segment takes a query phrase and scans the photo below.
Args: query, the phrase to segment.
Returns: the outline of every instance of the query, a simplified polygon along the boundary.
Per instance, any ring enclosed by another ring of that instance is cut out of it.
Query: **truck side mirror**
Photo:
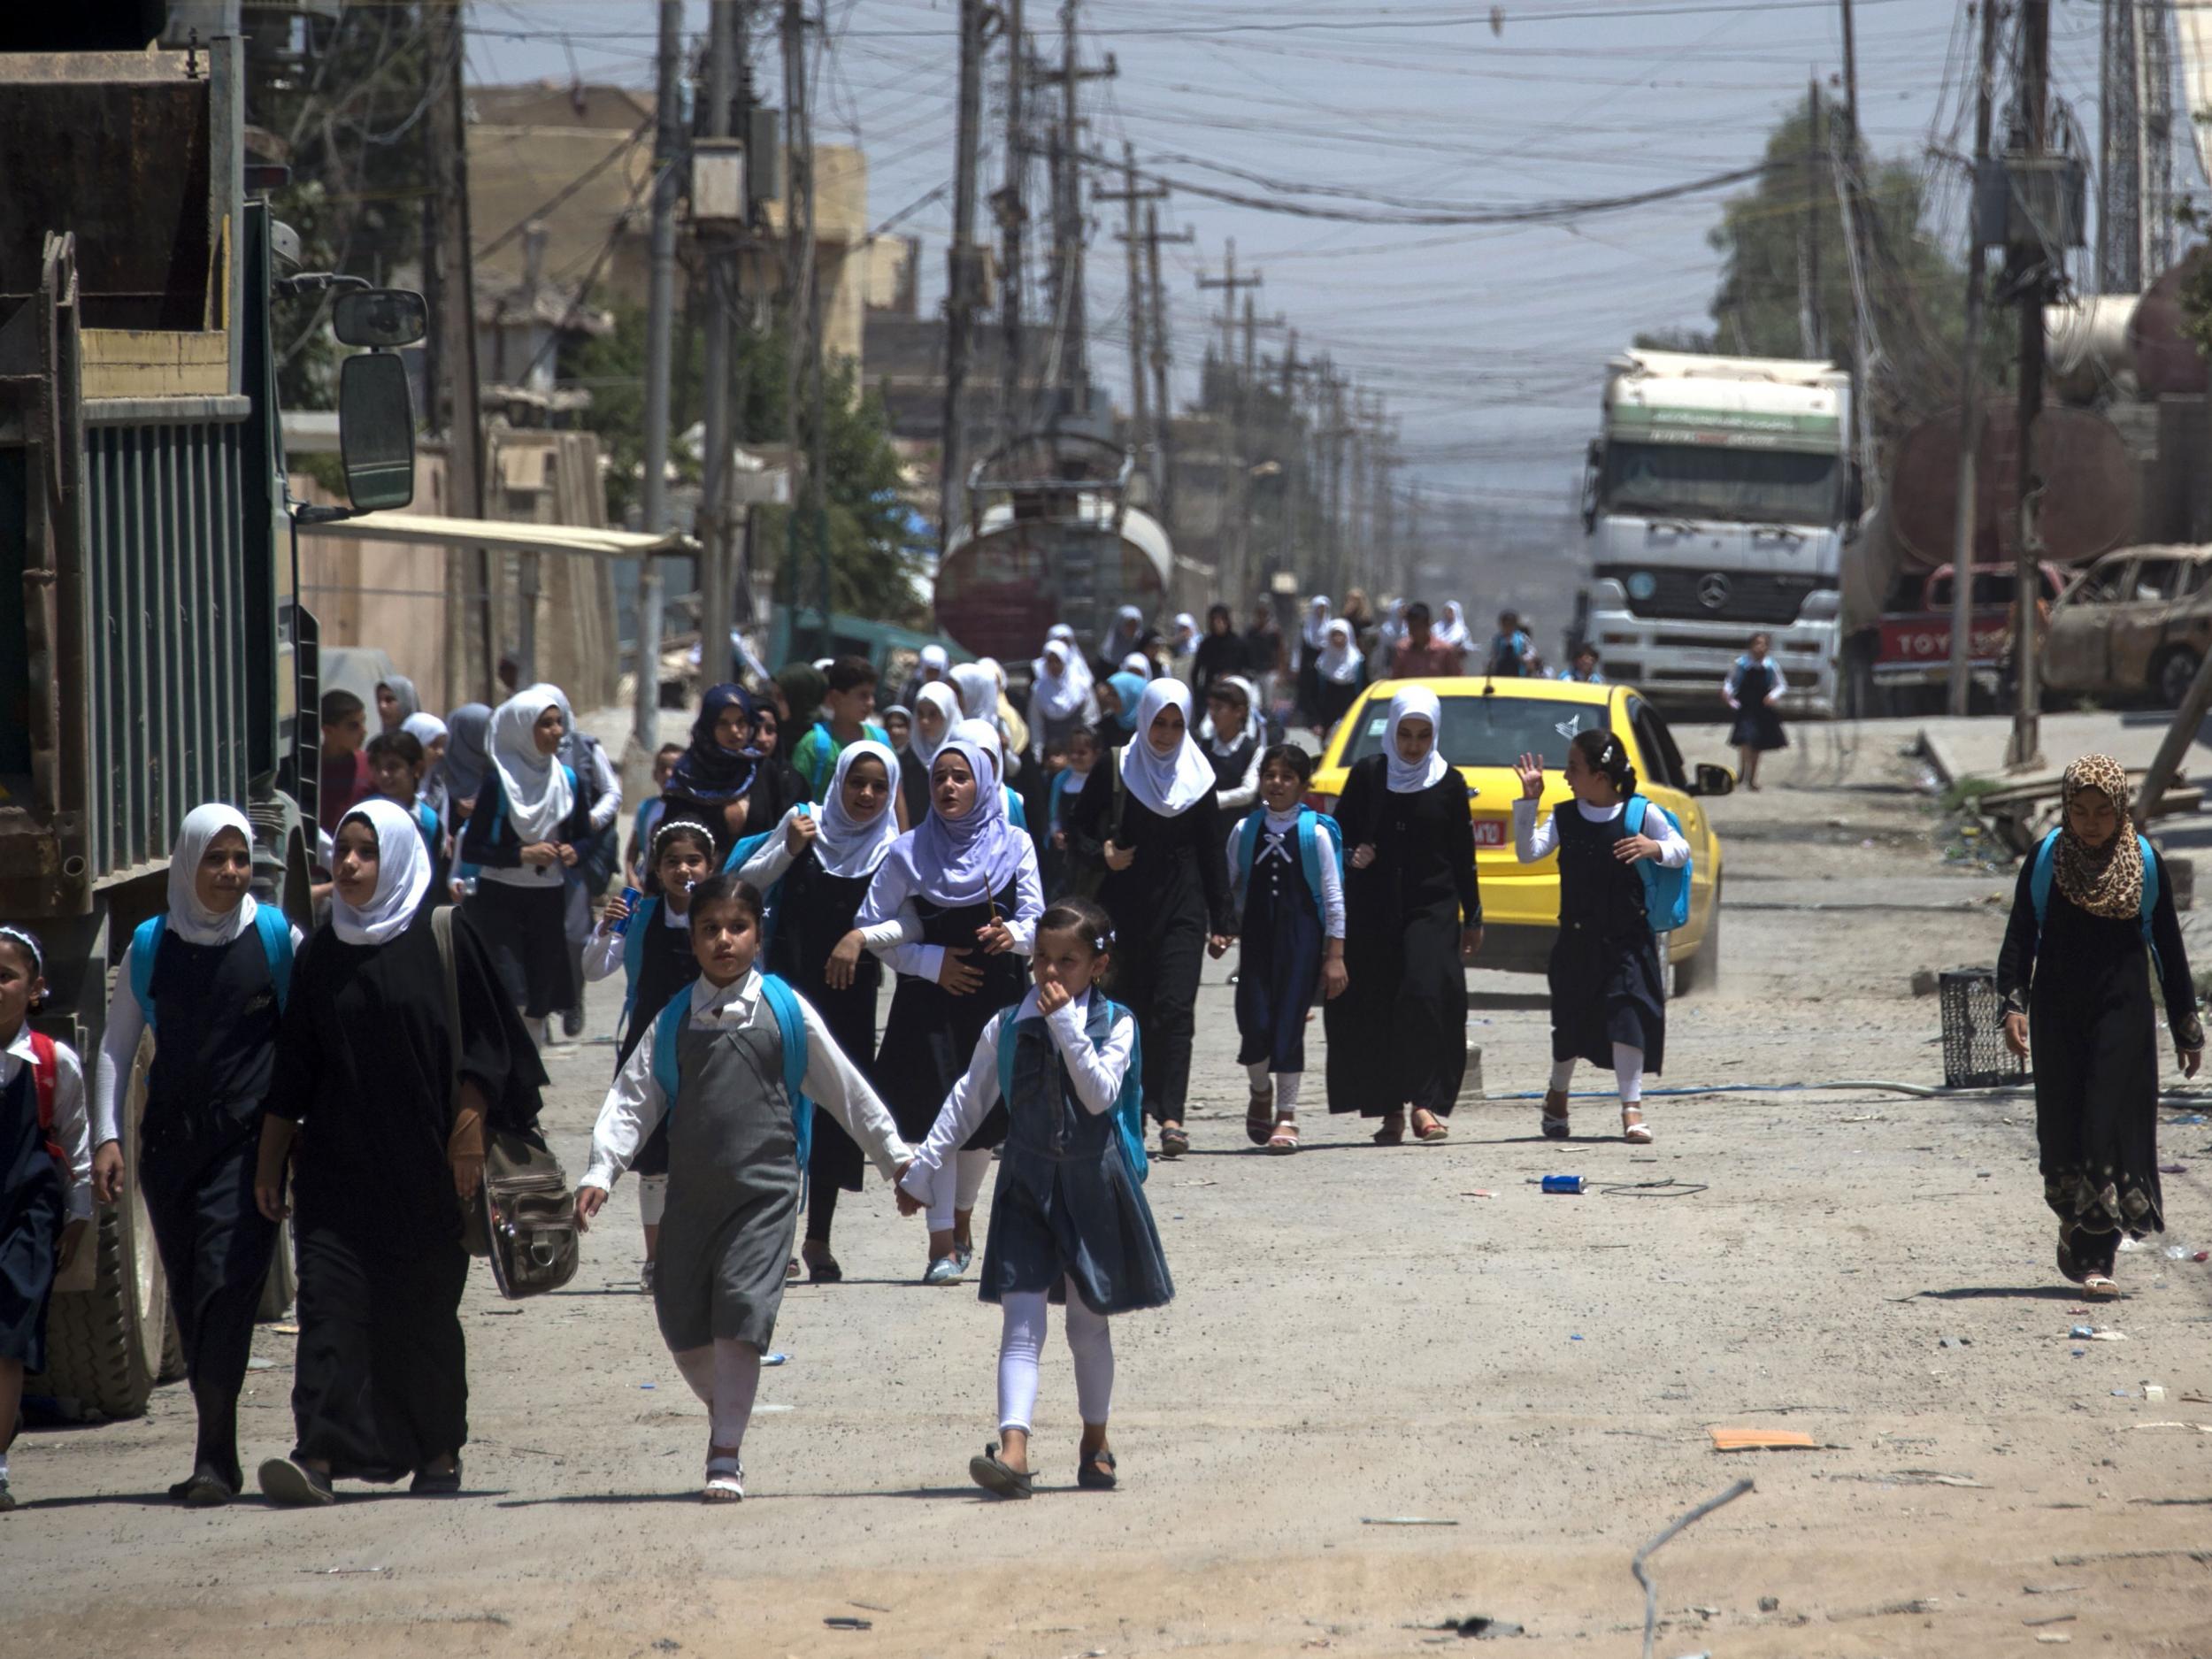
[[[370,351],[349,357],[342,365],[338,403],[342,465],[350,503],[357,512],[396,509],[411,504],[414,495],[414,433],[411,396],[404,364],[396,355]]]
[[[344,293],[334,303],[332,322],[334,333],[341,342],[349,346],[387,349],[416,344],[426,337],[427,308],[421,294],[402,289],[366,289]]]

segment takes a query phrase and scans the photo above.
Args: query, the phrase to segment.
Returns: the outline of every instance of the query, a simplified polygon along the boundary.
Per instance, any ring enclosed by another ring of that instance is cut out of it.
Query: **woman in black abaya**
[[[533,1133],[545,1075],[520,1018],[465,913],[424,907],[431,868],[419,834],[403,809],[375,798],[348,812],[337,828],[332,916],[300,952],[280,1026],[256,1170],[256,1202],[272,1222],[286,1216],[286,1165],[296,1146],[293,1200],[299,1277],[294,1452],[260,1466],[263,1493],[283,1505],[330,1504],[336,1479],[389,1483],[411,1474],[417,1494],[456,1494],[466,1429],[465,1355],[458,1310],[469,1260],[459,1240],[463,1206],[482,1177],[485,1125]],[[457,1054],[434,918],[449,915],[458,1026]]]
[[[2127,778],[2110,757],[2078,759],[2063,775],[2063,819],[2023,864],[1998,970],[2007,1040],[2024,1056],[2032,1042],[2039,1161],[2047,1203],[2058,1217],[2057,1267],[2090,1296],[2107,1300],[2120,1294],[2113,1277],[2120,1238],[2163,1232],[2162,1198],[2157,1164],[2155,1109],[2159,1089],[2155,1012],[2149,986],[2154,971],[2165,1002],[2166,1022],[2184,1076],[2195,1076],[2205,1040],[2171,891],[2162,864],[2131,823]]]

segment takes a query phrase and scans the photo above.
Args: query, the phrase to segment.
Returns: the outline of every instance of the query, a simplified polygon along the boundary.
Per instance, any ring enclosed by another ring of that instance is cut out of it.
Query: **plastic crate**
[[[1939,977],[1939,995],[1942,1042],[1947,1087],[1956,1088],[1993,1088],[2018,1083],[2025,1077],[2025,1063],[2005,1045],[2002,1028],[2003,1004],[1996,988],[1993,971],[1968,967],[1945,972]]]

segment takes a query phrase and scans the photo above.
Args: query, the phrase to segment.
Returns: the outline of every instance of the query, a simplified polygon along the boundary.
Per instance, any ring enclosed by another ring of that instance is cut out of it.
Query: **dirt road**
[[[1726,978],[1720,995],[1674,1007],[1665,1086],[1749,1085],[1747,1092],[1652,1099],[1656,1147],[1541,1142],[1532,1101],[1463,1110],[1443,1148],[1372,1148],[1355,1120],[1308,1116],[1308,1150],[1278,1160],[1246,1149],[1225,964],[1202,991],[1197,1152],[1155,1170],[1149,1187],[1181,1294],[1169,1310],[1117,1322],[1119,1494],[1073,1490],[1073,1385],[1058,1337],[1048,1350],[1036,1450],[1050,1488],[1026,1506],[983,1501],[964,1472],[991,1432],[997,1317],[967,1290],[918,1287],[923,1238],[877,1187],[840,1212],[844,1286],[790,1293],[747,1452],[749,1500],[726,1510],[695,1502],[705,1419],[664,1354],[635,1281],[634,1193],[620,1191],[571,1292],[520,1307],[498,1303],[480,1271],[465,1305],[473,1382],[466,1497],[447,1503],[355,1494],[333,1511],[180,1513],[158,1495],[189,1451],[189,1401],[169,1387],[143,1422],[26,1434],[13,1457],[24,1510],[0,1521],[0,1650],[20,1654],[1036,1655],[1412,1653],[1443,1619],[1484,1613],[1525,1625],[1527,1652],[1633,1654],[1644,1617],[1629,1557],[1672,1517],[1747,1474],[1757,1486],[1655,1556],[1663,1655],[2030,1652],[2060,1636],[2111,1655],[2212,1653],[2211,1483],[2212,1391],[2212,1268],[2142,1252],[2121,1258],[2127,1300],[2089,1316],[2053,1273],[2025,1097],[1920,1100],[1869,1091],[1782,1092],[1782,1084],[1855,1076],[1940,1082],[1935,1002],[1907,995],[1912,970],[1993,959],[2008,881],[1946,870],[1893,728],[1814,733],[1770,772],[1768,790],[1716,803],[1727,855]],[[1541,1087],[1548,1043],[1537,983],[1478,974],[1477,1035],[1491,1094]],[[609,1065],[612,1000],[596,1001],[594,1042],[556,1058],[548,1124],[574,1171]],[[2212,1240],[2212,1130],[2200,1121],[2164,1131],[2171,1242]],[[288,1339],[264,1327],[243,1430],[252,1456],[288,1445]],[[1801,1430],[1819,1450],[1719,1455],[1712,1425]],[[1540,1197],[1532,1178],[1578,1171],[1614,1190]],[[2125,1332],[2124,1342],[2068,1340],[2085,1320]],[[1594,1134],[1616,1120],[1596,1098],[1577,1118]],[[1637,1195],[1655,1181],[1699,1184],[1682,1196]]]

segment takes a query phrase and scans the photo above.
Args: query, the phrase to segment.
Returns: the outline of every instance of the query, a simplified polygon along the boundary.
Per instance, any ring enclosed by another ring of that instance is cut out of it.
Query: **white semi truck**
[[[1601,436],[1591,443],[1583,513],[1592,548],[1579,637],[1599,646],[1607,678],[1635,682],[1657,701],[1709,703],[1753,632],[1766,632],[1787,683],[1786,710],[1824,717],[1836,712],[1839,571],[1844,543],[1859,518],[1861,486],[1854,455],[1848,376],[1827,362],[1715,357],[1632,349],[1609,363]]]

